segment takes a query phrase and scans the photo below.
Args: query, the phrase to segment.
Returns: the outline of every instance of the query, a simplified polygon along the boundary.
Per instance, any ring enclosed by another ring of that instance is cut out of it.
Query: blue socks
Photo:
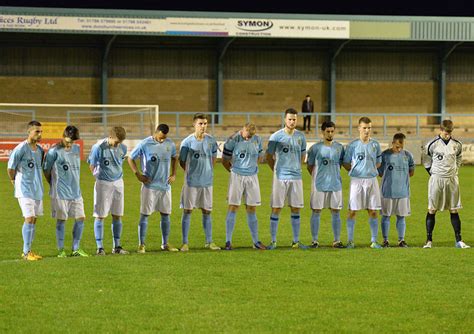
[[[320,226],[320,218],[321,214],[322,213],[313,211],[310,220],[310,224],[312,237],[312,241],[317,241],[318,239],[319,230]]]
[[[182,221],[182,240],[183,244],[188,244],[188,238],[190,227],[191,213],[185,213],[183,210]]]
[[[84,224],[84,221],[76,220],[73,226],[73,243],[72,250],[75,251],[79,249],[80,247],[80,243],[82,236]]]
[[[371,242],[377,242],[378,230],[378,219],[376,218],[369,218],[369,221],[371,233]]]
[[[22,229],[22,234],[24,243],[23,246],[23,252],[25,255],[31,250],[31,246],[33,237],[33,233],[35,228],[35,224],[31,224],[24,222]]]
[[[270,230],[272,242],[276,242],[276,237],[278,228],[279,220],[279,214],[276,214],[272,213],[270,217]]]
[[[162,243],[163,245],[168,244],[168,242],[170,231],[170,218],[168,214],[161,214],[161,221],[160,223],[162,235]]]
[[[257,218],[256,213],[251,213],[247,212],[247,221],[250,231],[252,239],[252,240],[254,244],[258,242],[258,222]]]
[[[139,245],[144,245],[145,243],[146,236],[148,224],[148,216],[146,215],[141,214],[138,226],[138,233],[139,241]]]
[[[57,247],[59,250],[64,249],[65,228],[65,222],[63,221],[57,220],[56,225],[56,231]]]
[[[348,241],[354,241],[354,234],[355,220],[353,219],[347,218],[346,223],[347,227]]]
[[[226,218],[226,242],[231,242],[232,240],[232,236],[235,224],[236,216],[236,212],[228,211]]]
[[[103,220],[96,218],[94,222],[94,231],[96,242],[97,248],[103,248],[103,241],[104,233]]]
[[[122,232],[122,223],[120,218],[118,219],[113,219],[112,222],[113,243],[113,247],[116,248],[121,246],[120,241],[121,236]]]
[[[291,222],[293,234],[293,242],[295,242],[295,243],[299,241],[300,229],[300,217],[299,213],[291,213]]]
[[[340,241],[341,228],[342,226],[341,224],[340,213],[339,211],[335,212],[332,212],[331,210],[332,220],[332,226],[334,238],[334,241]]]
[[[211,243],[212,241],[212,228],[211,215],[209,214],[202,214],[202,222],[203,228],[205,233],[206,243]]]
[[[388,238],[390,227],[390,216],[382,216],[381,220],[381,224],[382,234],[384,240],[388,240]]]
[[[399,241],[404,240],[405,233],[406,229],[406,224],[405,217],[403,216],[397,216],[396,226],[398,234],[398,239]]]

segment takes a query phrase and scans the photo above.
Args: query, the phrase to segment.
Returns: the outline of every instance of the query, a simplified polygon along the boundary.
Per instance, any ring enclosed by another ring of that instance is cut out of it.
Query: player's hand
[[[137,179],[141,182],[145,184],[151,183],[150,182],[150,181],[146,176],[141,174],[137,174]]]
[[[174,182],[176,178],[176,176],[174,175],[170,175],[168,179],[168,184],[170,184]]]

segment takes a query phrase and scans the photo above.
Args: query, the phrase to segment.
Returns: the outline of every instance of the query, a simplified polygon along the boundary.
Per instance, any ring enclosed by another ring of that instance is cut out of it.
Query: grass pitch
[[[421,250],[425,237],[426,192],[428,175],[419,165],[412,180],[412,216],[407,219],[407,242],[411,247],[407,249],[392,248],[380,250],[368,249],[370,235],[366,212],[359,212],[356,219],[356,250],[337,250],[329,247],[332,240],[330,216],[326,209],[322,216],[320,236],[321,248],[307,251],[289,249],[291,234],[288,208],[282,211],[278,236],[278,249],[274,251],[256,251],[251,249],[251,240],[243,208],[239,210],[233,241],[236,250],[215,252],[203,250],[204,240],[200,212],[195,211],[192,216],[189,253],[166,253],[160,251],[159,214],[150,217],[147,240],[147,254],[136,255],[140,184],[125,166],[125,209],[123,237],[123,248],[133,251],[131,255],[82,258],[56,259],[55,223],[49,215],[49,197],[45,196],[45,216],[39,220],[33,249],[45,257],[43,261],[28,263],[19,259],[22,247],[20,210],[5,172],[0,173],[0,271],[0,332],[7,332],[226,332],[396,332],[459,332],[470,333],[474,332],[473,250],[454,249],[454,237],[447,212],[439,213],[434,234],[434,249]],[[226,197],[228,174],[221,165],[217,165],[215,175],[213,220],[214,240],[222,247],[225,241]],[[469,244],[474,245],[474,195],[469,187],[474,181],[474,167],[461,167],[460,180],[464,208],[460,213],[463,224],[463,238]],[[87,218],[81,247],[91,253],[95,251],[92,215],[93,179],[83,163],[82,186]],[[262,164],[260,174],[263,206],[257,209],[261,242],[269,242],[269,202],[272,175],[268,167]],[[179,197],[183,176],[181,170],[173,187],[173,203],[171,243],[177,246],[181,244]],[[304,171],[305,208],[302,212],[301,240],[305,243],[311,242],[309,222],[310,176]],[[106,251],[110,253],[112,241],[108,217],[105,236]],[[68,221],[66,228],[66,247],[70,248],[72,223]],[[348,194],[348,176],[342,170],[345,202]],[[395,221],[391,222],[391,240],[396,241]],[[342,210],[343,229],[342,238],[345,243],[345,222],[346,210]],[[0,163],[0,169],[6,171],[6,163]]]

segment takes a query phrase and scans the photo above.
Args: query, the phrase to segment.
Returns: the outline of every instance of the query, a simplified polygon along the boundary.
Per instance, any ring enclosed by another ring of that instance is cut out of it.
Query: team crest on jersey
[[[297,144],[301,146],[302,142],[302,139],[300,138],[298,138],[297,142],[299,143]]]
[[[437,153],[435,157],[439,160],[440,160],[440,161],[444,159],[444,155],[441,153]]]
[[[364,152],[360,152],[362,153],[358,153],[357,156],[357,160],[362,160],[366,157],[365,156]]]
[[[285,147],[281,150],[285,153],[288,153],[289,152],[289,148],[287,147]]]
[[[106,159],[104,161],[104,165],[107,166],[111,165],[110,164],[110,161]]]
[[[325,159],[322,161],[323,165],[328,165],[329,163],[330,162],[326,159]]]
[[[394,168],[395,167],[391,164],[388,166],[388,170],[392,171]]]
[[[69,170],[69,166],[66,164],[65,164],[62,166],[64,171],[68,171]]]
[[[157,158],[154,154],[153,157],[152,155],[150,159],[151,161],[152,162],[156,162],[157,160]]]
[[[35,164],[34,166],[34,161],[35,160],[31,159],[27,161],[27,166],[30,168],[34,168]]]

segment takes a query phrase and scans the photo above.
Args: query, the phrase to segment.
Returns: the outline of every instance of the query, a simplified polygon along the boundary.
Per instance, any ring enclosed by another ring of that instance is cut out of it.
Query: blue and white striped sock
[[[291,216],[291,221],[293,236],[293,242],[295,242],[295,243],[299,241],[300,231],[300,216],[298,212],[298,214],[292,213]]]
[[[276,242],[276,238],[278,229],[279,219],[279,214],[272,213],[270,217],[270,230],[272,242]]]

